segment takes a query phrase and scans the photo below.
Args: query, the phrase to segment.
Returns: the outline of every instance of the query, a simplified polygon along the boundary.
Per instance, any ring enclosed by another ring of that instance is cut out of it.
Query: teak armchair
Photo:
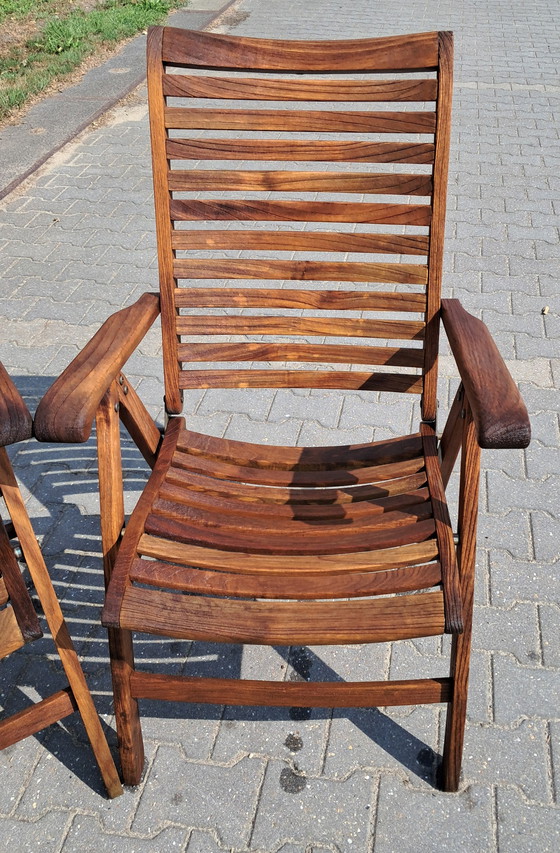
[[[67,687],[9,716],[0,718],[0,750],[5,748],[79,711],[110,798],[122,794],[122,787],[98,716],[42,555],[36,539],[5,446],[30,438],[32,433],[32,419],[27,407],[0,363],[0,495],[8,513],[9,521],[5,524],[0,516],[0,658],[4,658],[24,645],[43,636],[40,624],[10,541],[17,540],[28,569],[68,682]]]
[[[452,792],[459,782],[470,653],[480,448],[526,447],[530,437],[526,409],[484,325],[451,300],[440,300],[452,85],[452,35],[446,32],[350,41],[274,41],[152,27],[148,36],[148,80],[160,289],[111,317],[46,395],[37,412],[36,433],[41,441],[86,441],[97,419],[102,535],[108,588],[102,620],[109,629],[116,712],[124,780],[133,785],[142,777],[143,755],[138,700],[145,698],[247,705],[342,707],[448,703],[441,785]],[[417,434],[362,445],[303,448],[261,446],[192,433],[181,417],[183,389],[248,387],[365,390],[421,395],[421,420]],[[132,632],[237,644],[300,645],[371,643],[451,633],[452,639],[450,677],[387,682],[307,683],[176,677],[134,670]],[[167,426],[162,437],[120,370],[160,312],[162,328]],[[124,532],[119,439],[119,416],[154,471]],[[435,428],[438,341],[442,319],[462,380],[440,442]],[[456,545],[444,490],[460,450],[461,478]]]

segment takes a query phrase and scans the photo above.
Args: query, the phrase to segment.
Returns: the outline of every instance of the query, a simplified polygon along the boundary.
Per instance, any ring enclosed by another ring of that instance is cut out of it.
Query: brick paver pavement
[[[443,714],[438,708],[299,713],[144,704],[148,764],[144,783],[114,802],[105,801],[79,723],[73,719],[0,754],[0,830],[7,849],[53,851],[159,851],[266,853],[481,851],[516,853],[560,850],[558,775],[560,764],[560,632],[558,392],[559,284],[559,20],[556,0],[493,2],[329,0],[238,0],[217,26],[221,31],[274,37],[354,37],[436,29],[456,31],[456,80],[445,289],[487,322],[524,394],[532,418],[534,441],[527,452],[485,452],[472,683],[461,792],[443,795],[432,787],[433,756],[441,746]],[[106,316],[157,284],[144,88],[125,103],[63,150],[21,190],[2,203],[0,240],[1,310],[6,318],[0,356],[32,406]],[[13,452],[35,525],[98,704],[114,741],[106,642],[98,621],[102,592],[93,443],[66,448],[28,443]],[[388,420],[366,394],[263,390],[188,393],[190,425],[220,435],[282,443],[342,443],[386,437]],[[446,674],[441,643],[432,639],[370,649],[232,649],[147,640],[141,648],[143,664],[157,658],[166,671],[287,677],[406,677],[423,664],[427,674]],[[60,675],[46,640],[3,661],[0,672],[12,708],[44,677],[55,686]],[[152,331],[129,364],[128,373],[157,416],[161,416],[160,354],[157,332]],[[146,478],[138,454],[127,443],[125,457],[129,506]],[[400,433],[412,424],[412,404],[394,401],[390,427]],[[450,357],[442,358],[442,422],[455,376]]]

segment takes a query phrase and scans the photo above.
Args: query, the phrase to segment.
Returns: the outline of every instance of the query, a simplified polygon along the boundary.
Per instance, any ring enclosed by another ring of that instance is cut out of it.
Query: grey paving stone
[[[539,614],[542,639],[542,652],[544,665],[548,667],[560,667],[560,645],[557,640],[560,635],[560,610],[557,603],[552,599],[550,604],[542,604],[539,608]]]
[[[275,850],[284,843],[300,845],[333,844],[341,851],[359,850],[364,851],[368,849],[371,831],[372,806],[376,782],[368,773],[355,773],[343,781],[336,781],[323,777],[316,777],[295,774],[283,762],[271,761],[268,765],[257,811],[251,842],[252,847],[265,850]],[[329,818],[333,811],[336,816],[334,822]]]
[[[521,666],[509,656],[494,656],[494,684],[495,718],[497,724],[509,725],[525,717],[537,719],[554,719],[559,717],[558,697],[560,689],[560,672],[556,669]]]
[[[169,853],[183,850],[186,840],[187,830],[176,827],[169,827],[157,834],[148,838],[141,838],[128,835],[122,835],[105,833],[95,818],[85,815],[76,815],[60,853],[112,853],[117,850],[130,850],[136,853],[146,853],[156,850],[160,853]]]
[[[505,652],[513,655],[522,665],[531,662],[540,661],[540,637],[537,607],[531,604],[518,604],[506,610],[494,607],[475,607],[473,634],[473,647],[486,650]]]
[[[486,830],[492,819],[492,800],[489,788],[472,785],[457,795],[445,795],[430,790],[418,791],[399,780],[386,776],[381,779],[377,810],[378,814],[374,845],[375,853],[393,853],[396,849],[404,853],[415,853],[420,850],[430,853],[444,849],[465,851],[465,853],[478,853],[495,850],[493,839]],[[403,832],[403,821],[406,821],[406,832]]]
[[[9,849],[23,853],[29,853],[40,850],[46,853],[58,853],[71,818],[67,812],[53,811],[37,820],[27,821],[6,818],[2,820],[2,839],[5,849]]]
[[[160,746],[144,788],[144,792],[132,825],[132,831],[145,835],[157,833],[168,822],[185,827],[216,828],[221,843],[234,847],[242,847],[247,843],[264,770],[263,760],[246,758],[229,767],[212,763],[197,763],[185,760],[179,748]],[[224,810],[224,803],[228,803],[228,808]]]
[[[559,807],[529,804],[516,788],[507,788],[499,786],[497,790],[497,825],[499,850],[506,853],[553,853],[557,850],[560,843],[560,811]]]
[[[464,751],[466,762],[464,773],[465,783],[485,786],[505,784],[518,785],[525,796],[533,802],[552,803],[553,792],[551,788],[549,776],[549,758],[547,725],[542,721],[536,722],[524,720],[516,727],[506,729],[496,726],[466,726]]]
[[[191,834],[186,849],[186,853],[224,853],[225,848],[218,844],[213,833],[194,830]]]
[[[419,780],[434,781],[438,748],[439,712],[437,706],[412,708],[352,709],[348,711],[336,710],[331,723],[324,770],[325,775],[340,779],[352,772],[366,768],[372,772],[390,769],[407,776],[412,784],[418,784]]]
[[[212,760],[227,763],[239,759],[244,754],[258,755],[265,758],[285,761],[302,772],[313,775],[321,773],[330,712],[320,709],[313,709],[309,719],[301,719],[289,709],[273,708],[237,708],[227,707],[225,712],[212,753]]]

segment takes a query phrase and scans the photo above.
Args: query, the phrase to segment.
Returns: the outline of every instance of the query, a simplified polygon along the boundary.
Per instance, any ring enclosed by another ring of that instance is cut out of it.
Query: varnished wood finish
[[[106,588],[111,580],[124,525],[124,507],[118,407],[118,383],[113,381],[100,403],[96,416],[96,422],[101,533],[104,575]],[[144,763],[144,753],[137,702],[130,696],[130,676],[134,669],[134,656],[130,632],[110,630],[108,635],[114,698],[115,717],[123,777],[126,784],[136,784],[140,779]]]
[[[124,374],[120,373],[117,382],[119,413],[120,419],[148,464],[153,468],[161,441],[161,433],[147,411],[139,396],[134,389],[128,382]]]
[[[462,609],[459,580],[452,527],[446,500],[437,451],[437,442],[435,432],[431,425],[424,423],[420,427],[423,440],[427,480],[431,498],[442,571],[445,608],[446,632],[454,634],[461,633],[463,629]]]
[[[261,288],[200,288],[177,288],[175,292],[176,306],[181,308],[202,307],[246,307],[253,308],[266,307],[304,309],[338,310],[423,312],[425,305],[425,296],[421,294],[373,292],[364,291],[314,290]],[[410,275],[417,274],[415,268]]]
[[[453,696],[448,708],[446,723],[443,764],[441,769],[443,790],[456,791],[459,787],[467,704],[474,597],[476,547],[480,470],[480,449],[477,439],[475,425],[468,401],[465,407],[464,425],[462,435],[461,470],[461,485],[458,516],[458,556],[464,624],[463,632],[453,637],[451,655],[450,677],[453,683]]]
[[[430,233],[430,246],[428,260],[429,278],[430,284],[427,291],[425,358],[424,373],[425,377],[422,404],[422,417],[429,422],[435,422],[437,405],[437,366],[439,342],[439,319],[441,299],[444,236],[446,209],[448,168],[450,141],[453,74],[453,35],[448,32],[439,32],[438,36],[439,56],[437,113],[437,124],[435,138],[435,153],[433,171],[433,193],[432,200],[433,218]]]
[[[421,349],[388,347],[332,345],[247,343],[221,343],[195,343],[181,344],[178,348],[178,357],[180,362],[226,362],[235,361],[269,362],[278,361],[310,363],[331,363],[384,365],[398,367],[422,367],[423,354]]]
[[[0,721],[0,749],[6,748],[31,735],[35,734],[50,725],[61,720],[75,712],[78,708],[70,688],[66,688],[14,714],[10,717]]]
[[[269,231],[262,229],[253,231],[241,230],[196,229],[187,231],[179,230],[174,231],[171,239],[173,249],[179,250],[200,249],[214,250],[227,249],[249,249],[295,252],[293,251],[368,253],[426,255],[428,251],[428,236],[413,234],[409,235],[356,232],[316,231]]]
[[[409,264],[390,264],[346,263],[320,262],[234,260],[229,261],[192,259],[179,259],[174,262],[173,268],[176,278],[197,279],[219,279],[225,277],[235,279],[266,278],[272,280],[319,281],[338,281],[349,276],[354,282],[381,282],[423,285],[427,284],[427,270],[425,266]],[[362,310],[367,310],[367,305],[363,305]],[[269,307],[276,307],[273,301]],[[396,294],[397,298],[404,295]]]
[[[68,715],[76,707],[79,711],[109,796],[116,797],[122,793],[122,787],[94,704],[50,578],[7,454],[5,448],[0,448],[0,490],[8,511],[58,655],[68,681],[68,691],[56,694],[0,724],[0,744],[9,745]],[[19,622],[24,596],[28,599],[21,634],[25,641],[42,636],[25,587],[21,588],[21,577],[3,525],[0,522],[0,555],[2,562],[2,572],[8,593],[14,592],[14,598],[3,614],[13,613]],[[2,652],[6,653],[10,650],[5,646]]]
[[[272,696],[275,705],[291,707],[369,707],[389,705],[427,704],[448,702],[451,694],[451,682],[448,678],[396,680],[392,682],[358,682],[354,683],[326,682],[274,682],[262,680],[245,680],[236,682],[232,679],[176,677],[148,672],[135,672],[133,678],[133,694],[139,698],[208,703],[270,706]]]
[[[40,402],[35,416],[34,431],[39,441],[62,442],[85,442],[89,438],[96,411],[105,392],[131,354],[140,342],[159,314],[159,297],[154,293],[145,293],[135,304],[112,315],[55,382]]]
[[[306,162],[334,162],[395,163],[432,165],[434,158],[434,143],[414,142],[375,142],[326,140],[322,141],[247,140],[237,141],[233,145],[230,140],[203,137],[186,140],[173,138],[168,140],[165,147],[166,159],[179,160],[242,160]]]
[[[450,32],[349,41],[283,42],[153,27],[148,36],[148,80],[161,298],[166,410],[171,416],[180,413],[184,388],[311,387],[422,393],[423,422],[417,434],[362,445],[319,448],[274,447],[199,435],[172,416],[162,440],[137,399],[114,381],[121,367],[114,345],[102,378],[81,386],[103,398],[98,416],[103,542],[108,586],[102,621],[109,627],[117,721],[125,781],[138,782],[143,758],[137,699],[340,707],[441,702],[449,703],[443,775],[446,790],[455,790],[459,779],[471,635],[479,449],[476,438],[493,446],[521,446],[528,437],[523,411],[480,328],[440,299],[452,84],[452,38]],[[132,630],[175,638],[276,645],[384,642],[452,632],[451,676],[446,679],[321,684],[178,678],[134,670]],[[118,442],[117,401],[123,419],[154,471],[124,533]],[[442,312],[466,391],[455,399],[439,450],[435,429],[438,335]],[[462,447],[458,560],[444,489]],[[67,379],[50,398],[51,407],[73,383]],[[369,108],[378,100],[391,104],[386,111]],[[392,343],[373,347],[365,338]],[[257,109],[247,108],[246,100],[262,102]]]
[[[178,414],[183,389],[214,387],[310,387],[422,393],[427,406],[425,380],[375,374],[355,376],[339,371],[253,371],[249,374],[178,369],[190,336],[208,333],[243,335],[291,335],[286,320],[230,317],[220,329],[213,313],[200,321],[182,314],[196,296],[189,284],[196,279],[241,279],[383,283],[396,286],[394,297],[407,295],[398,286],[427,286],[427,296],[415,304],[432,325],[438,321],[442,231],[451,85],[450,36],[433,32],[409,36],[344,41],[286,42],[194,33],[168,28],[150,30],[148,49],[148,79],[162,309],[167,411]],[[264,230],[259,226],[267,222],[288,226],[292,223],[371,224],[395,231],[381,234]],[[261,258],[178,256],[178,252],[237,249],[328,253],[332,257]],[[341,335],[336,324],[320,330],[303,317],[292,323],[293,334]],[[359,262],[346,256],[353,252],[391,252],[399,255],[393,263]],[[199,229],[190,224],[232,221],[247,226],[236,231]],[[360,317],[366,336],[390,337],[393,330]],[[281,309],[280,297],[263,292],[258,308]],[[262,168],[265,161],[303,164],[301,169]],[[422,369],[435,382],[435,360],[423,354]],[[428,255],[426,263],[404,263],[401,254]],[[360,201],[336,200],[336,194],[360,194]],[[231,168],[211,168],[215,160],[231,162]],[[430,349],[437,343],[437,330],[430,327]],[[185,282],[185,296],[177,295],[177,282]],[[374,109],[376,100],[390,104],[390,109]],[[263,101],[256,110],[247,105],[247,99]],[[424,72],[424,78],[410,78],[409,71]],[[314,194],[313,200],[297,198],[298,193]],[[284,76],[265,77],[269,71],[284,72]],[[310,163],[326,164],[311,172]],[[357,164],[346,172],[341,163]],[[393,79],[370,76],[385,72]],[[440,196],[436,204],[434,175]],[[341,261],[331,254],[345,252]],[[421,195],[427,203],[411,201]],[[186,106],[183,98],[197,99]]]
[[[0,640],[0,657],[4,657],[20,645],[42,637],[42,633],[35,610],[24,581],[17,561],[9,540],[4,523],[0,516],[0,570],[6,597],[10,602],[10,609],[13,615],[13,620],[7,611],[2,611],[3,626],[0,632],[2,636]],[[18,629],[15,633],[10,630],[10,636],[13,632],[13,640],[9,640],[7,634],[8,626],[12,625],[14,621]],[[18,640],[18,631],[22,641],[17,647],[12,644]],[[4,455],[3,464],[7,467],[7,459]],[[2,449],[1,454],[6,453]]]
[[[477,440],[482,448],[525,448],[530,442],[530,424],[525,404],[503,360],[484,323],[467,312],[456,299],[447,299],[442,301],[442,313],[445,330],[450,343],[473,415],[477,433]]]
[[[15,386],[1,363],[0,364],[0,446],[5,446],[29,438],[32,430],[32,422],[30,413]]]
[[[435,129],[435,113],[417,111],[401,112],[349,111],[315,110],[309,111],[289,110],[243,110],[180,108],[166,108],[164,114],[164,123],[166,128],[183,129],[231,130],[251,131],[316,132],[385,133],[423,133],[432,134]]]
[[[318,102],[378,102],[422,102],[435,101],[437,96],[437,80],[431,79],[375,80],[344,80],[283,78],[234,77],[208,76],[166,73],[163,77],[163,92],[164,96],[222,99],[241,98],[245,100],[297,101]]]
[[[169,27],[152,29],[162,31],[162,48],[161,59],[171,65],[209,68],[220,67],[227,69],[260,69],[268,71],[305,71],[333,73],[351,71],[415,71],[436,69],[438,62],[438,44],[437,33],[430,32],[403,36],[389,36],[380,38],[327,41],[270,40],[203,33]]]
[[[168,173],[169,190],[187,192],[210,191],[245,192],[249,191],[266,192],[321,192],[358,193],[430,196],[432,189],[432,180],[429,174],[353,173],[283,171],[196,169],[189,170],[173,170]]]
[[[175,637],[220,642],[275,645],[310,644],[370,643],[441,634],[444,627],[443,603],[441,591],[376,600],[347,602],[343,609],[338,603],[304,602],[299,603],[235,601],[207,597],[199,598],[129,587],[123,598],[120,620],[124,628]]]

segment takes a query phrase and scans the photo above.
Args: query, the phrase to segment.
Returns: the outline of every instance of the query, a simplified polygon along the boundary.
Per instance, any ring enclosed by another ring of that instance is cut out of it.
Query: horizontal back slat
[[[322,232],[247,230],[211,230],[198,229],[189,231],[173,231],[171,238],[172,249],[188,250],[255,249],[265,251],[294,251],[403,254],[422,255],[428,254],[429,238],[423,235],[405,235],[391,234]]]
[[[178,348],[179,361],[184,363],[195,362],[218,362],[241,361],[269,362],[278,361],[308,363],[332,363],[386,365],[397,367],[422,367],[424,352],[420,349],[387,347],[335,345],[324,344],[318,345],[262,343],[247,342],[241,343],[220,343],[199,343],[180,344]]]
[[[180,66],[277,71],[338,71],[432,70],[438,66],[438,36],[436,32],[370,39],[299,41],[291,41],[233,37],[220,34],[192,32],[166,26],[163,32],[162,57],[164,63]]]
[[[432,180],[429,174],[368,173],[347,173],[291,171],[229,170],[194,169],[192,170],[171,170],[168,176],[170,190],[190,192],[211,191],[310,192],[368,193],[402,195],[430,195],[432,190]]]
[[[170,214],[172,219],[178,221],[278,221],[301,222],[309,221],[318,222],[360,222],[370,224],[383,224],[429,226],[431,218],[431,207],[426,204],[402,204],[330,202],[284,201],[252,200],[171,200],[170,205]]]
[[[368,372],[346,371],[264,370],[253,369],[249,370],[218,370],[181,371],[179,375],[179,384],[181,389],[206,388],[280,388],[284,387],[384,391],[421,394],[422,389],[422,377],[406,374],[372,373]]]
[[[243,289],[218,287],[216,288],[178,288],[175,292],[175,305],[180,308],[205,307],[227,307],[303,309],[378,311],[396,311],[421,312],[425,309],[425,294],[388,293],[365,291],[315,290],[259,288]]]
[[[410,340],[422,340],[424,333],[424,322],[411,321],[375,320],[336,318],[248,316],[196,316],[181,316],[177,318],[177,330],[179,334],[220,335],[238,334],[249,335],[282,335],[295,336],[299,335],[320,336],[328,335],[346,337],[365,337]]]
[[[438,65],[449,35],[434,32],[358,40],[278,41],[154,27],[149,38],[149,83],[156,194],[167,405],[171,411],[181,411],[180,387],[334,387],[418,392],[430,376],[429,410],[432,406],[442,229],[443,163],[448,132],[449,84]],[[380,367],[376,372],[334,369],[338,365]],[[387,341],[392,346],[366,346],[364,338]],[[384,320],[361,312],[391,312],[390,319]],[[334,316],[285,316],[294,313],[328,313]],[[239,371],[234,363],[251,363],[252,371]],[[416,341],[418,346],[398,347],[397,341]],[[191,361],[193,367],[205,362],[208,370],[186,369]],[[430,296],[435,275],[437,295]],[[275,369],[265,363],[284,362]]]
[[[433,133],[435,129],[435,113],[418,111],[398,112],[376,112],[317,110],[310,111],[282,110],[233,110],[184,108],[172,107],[166,108],[164,118],[165,126],[170,129],[191,129],[254,131],[274,131],[316,133]]]
[[[163,92],[165,96],[222,99],[309,101],[325,102],[433,102],[437,96],[437,83],[436,79],[376,80],[302,80],[295,78],[287,79],[207,77],[193,75],[163,74]]]
[[[204,139],[167,139],[166,150],[168,159],[221,160],[239,160],[332,162],[363,162],[432,164],[434,156],[434,143],[406,142],[382,142],[325,140],[321,141],[291,140],[263,140],[247,139],[239,140],[202,138]]]
[[[365,282],[382,282],[425,285],[427,281],[427,269],[424,265],[367,263],[273,260],[258,261],[229,259],[225,260],[181,259],[174,261],[173,268],[175,277],[185,279],[213,279],[228,278],[235,279],[264,278],[272,280],[333,281],[347,280]]]

